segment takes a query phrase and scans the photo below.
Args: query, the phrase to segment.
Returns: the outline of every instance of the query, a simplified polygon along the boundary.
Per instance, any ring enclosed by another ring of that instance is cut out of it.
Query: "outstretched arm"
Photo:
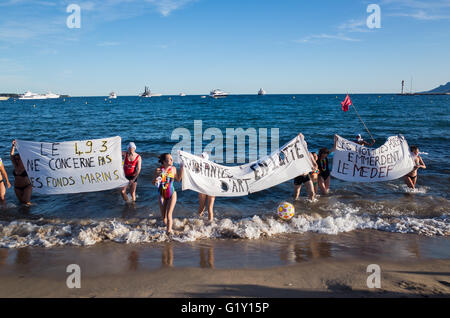
[[[180,182],[182,180],[183,172],[184,168],[182,164],[180,167],[180,168],[179,172],[178,170],[176,170],[175,179],[178,181],[176,182]]]
[[[10,158],[14,168],[17,168],[16,163],[14,159],[14,155],[15,151],[16,140],[13,140],[12,143],[10,154]]]

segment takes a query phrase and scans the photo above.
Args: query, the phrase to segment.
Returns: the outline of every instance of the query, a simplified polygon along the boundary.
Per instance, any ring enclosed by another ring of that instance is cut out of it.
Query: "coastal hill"
[[[448,82],[448,83],[444,85],[440,85],[440,86],[436,88],[422,93],[450,93],[450,82]]]

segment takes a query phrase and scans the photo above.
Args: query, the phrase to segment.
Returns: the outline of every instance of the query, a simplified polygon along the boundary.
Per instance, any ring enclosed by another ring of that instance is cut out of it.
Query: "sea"
[[[272,144],[281,146],[302,132],[310,151],[318,151],[321,147],[333,148],[334,133],[353,141],[358,132],[368,141],[370,137],[353,108],[346,112],[342,111],[340,103],[346,96],[342,94],[309,95],[297,94],[255,96],[251,95],[233,95],[218,99],[196,95],[143,98],[136,96],[119,96],[116,100],[103,97],[72,97],[44,100],[16,100],[0,101],[0,155],[11,182],[13,169],[9,157],[11,141],[15,139],[48,142],[59,142],[121,136],[123,151],[131,140],[137,145],[136,152],[142,156],[142,170],[138,182],[136,204],[124,203],[118,189],[89,193],[50,195],[33,194],[31,207],[20,205],[12,188],[6,191],[6,205],[0,208],[0,247],[10,249],[29,247],[53,248],[58,247],[85,247],[103,243],[136,244],[156,244],[171,242],[182,245],[192,242],[255,242],[282,237],[286,240],[315,234],[334,239],[350,233],[394,233],[443,239],[448,253],[450,229],[450,133],[450,96],[403,96],[392,94],[353,94],[351,98],[359,114],[376,141],[374,148],[382,145],[388,137],[402,134],[410,145],[418,145],[427,168],[419,170],[416,190],[409,190],[401,179],[386,182],[368,183],[343,182],[332,177],[329,195],[321,195],[312,203],[302,188],[300,200],[293,201],[293,179],[269,189],[241,197],[216,198],[214,209],[214,221],[208,222],[206,212],[203,217],[198,217],[198,193],[189,190],[182,191],[180,183],[176,184],[178,199],[173,215],[175,234],[169,238],[159,210],[157,189],[152,183],[154,170],[158,167],[158,155],[171,151],[180,140],[176,128],[182,128],[190,132],[194,146],[194,123],[201,123],[202,134],[211,127],[221,132],[225,138],[227,129],[253,129],[268,132],[268,149]],[[289,221],[282,221],[276,214],[277,206],[286,200],[295,206],[295,216]],[[202,147],[207,145],[212,141],[202,137]],[[278,133],[277,140],[270,139],[275,128]],[[238,165],[243,163],[233,162],[224,165]],[[245,162],[250,160],[248,151]]]

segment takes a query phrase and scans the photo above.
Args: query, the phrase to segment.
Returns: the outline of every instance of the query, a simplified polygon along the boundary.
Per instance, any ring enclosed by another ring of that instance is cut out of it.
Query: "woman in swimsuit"
[[[10,188],[11,186],[5,169],[1,157],[0,160],[0,178],[1,176],[0,183],[0,204],[4,205],[5,203],[5,198],[6,188]],[[5,180],[6,182],[6,187],[5,186]]]
[[[178,173],[176,168],[173,165],[173,159],[170,153],[163,153],[159,158],[159,162],[161,165],[161,167],[156,169],[153,184],[158,186],[160,199],[159,202],[161,214],[162,218],[167,226],[167,234],[172,234],[172,223],[173,225],[172,215],[176,202],[177,198],[177,194],[174,187],[174,182],[175,180],[179,182],[181,181],[183,171],[183,167],[180,168],[180,173]]]
[[[318,183],[319,186],[322,194],[328,194],[330,185],[330,172],[329,167],[328,158],[327,158],[330,152],[327,148],[321,148],[319,151],[317,163],[319,172]]]
[[[414,162],[415,166],[411,172],[405,176],[405,182],[408,187],[412,189],[415,189],[415,187],[417,180],[418,173],[417,172],[419,168],[426,169],[426,167],[422,159],[419,155],[419,149],[418,147],[414,145],[410,147],[410,151],[413,153],[414,157]]]
[[[14,183],[14,187],[15,193],[17,197],[20,202],[27,205],[31,205],[32,185],[29,179],[19,154],[14,154],[16,141],[13,139],[10,155],[11,160],[14,168],[13,172],[14,178],[15,176]]]
[[[316,192],[314,190],[314,185],[309,173],[308,173],[301,175],[294,178],[294,192],[293,199],[294,201],[298,200],[299,195],[300,195],[302,184],[305,184],[308,195],[309,200],[314,200]],[[317,169],[317,166],[312,153],[310,153],[310,157],[313,163],[313,171]]]
[[[124,201],[128,201],[127,188],[130,187],[129,191],[132,197],[132,201],[134,202],[136,201],[136,197],[137,179],[140,173],[141,169],[141,156],[135,152],[137,146],[132,142],[130,142],[127,148],[127,152],[123,152],[122,155],[125,156],[124,163],[124,169],[125,177],[129,180],[129,184],[127,186],[123,187],[121,192],[123,197]]]

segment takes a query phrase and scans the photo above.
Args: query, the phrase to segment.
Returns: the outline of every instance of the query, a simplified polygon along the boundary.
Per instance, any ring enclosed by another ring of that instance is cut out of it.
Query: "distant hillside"
[[[441,85],[438,87],[429,91],[423,92],[424,93],[450,93],[450,82],[446,83],[448,84],[442,85]]]

